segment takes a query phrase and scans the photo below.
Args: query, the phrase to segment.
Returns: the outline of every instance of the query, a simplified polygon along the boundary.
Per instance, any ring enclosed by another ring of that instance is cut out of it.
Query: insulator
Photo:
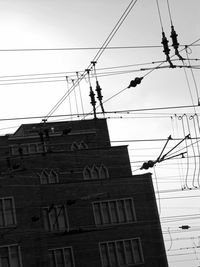
[[[89,95],[91,99],[91,102],[90,102],[94,108],[95,104],[96,106],[95,95],[93,91],[91,86],[90,89],[90,94]]]
[[[174,29],[174,27],[172,24],[171,29],[171,33],[170,37],[172,38],[172,46],[176,49],[178,49],[179,44],[177,38],[178,35]]]
[[[141,168],[139,169],[147,169],[152,168],[155,164],[155,162],[150,160],[148,162],[144,162]]]
[[[150,160],[148,162],[149,167],[153,168],[152,167],[154,166],[155,162]]]
[[[99,100],[101,108],[103,113],[105,112],[104,109],[102,101],[103,97],[101,93],[101,89],[102,90],[97,80],[96,83],[96,87],[97,97]]]
[[[136,87],[139,83],[140,84],[143,78],[144,77],[136,77],[133,81],[132,79],[128,87],[128,88],[132,87]]]
[[[96,120],[96,108],[95,107],[96,103],[95,99],[95,95],[92,89],[92,86],[90,86],[90,94],[89,95],[91,99],[91,102],[89,103],[91,103],[93,107],[94,117]]]
[[[96,86],[97,98],[101,101],[103,97],[101,93],[101,89],[102,90],[97,80],[96,82]]]
[[[185,230],[186,230],[190,228],[192,228],[188,225],[183,225],[178,228]]]
[[[169,55],[170,50],[168,44],[169,41],[167,39],[164,32],[162,32],[162,42],[161,42],[163,45],[164,50],[163,51],[167,57],[168,54]]]

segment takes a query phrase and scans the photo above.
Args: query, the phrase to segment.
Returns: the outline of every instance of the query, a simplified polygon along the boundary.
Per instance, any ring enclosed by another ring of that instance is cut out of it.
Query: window
[[[7,198],[1,198],[0,201],[0,227],[8,227],[16,224],[15,210],[14,205],[14,199],[11,197]]]
[[[91,173],[92,179],[99,179],[100,178],[99,169],[96,165],[93,165],[92,170],[91,168]]]
[[[49,255],[50,267],[73,267],[75,266],[74,261],[73,252],[71,247],[64,247],[66,248],[61,248],[53,249],[49,250]]]
[[[76,143],[78,142],[73,142],[71,146],[71,150],[73,151],[77,150],[88,149],[88,145],[83,141],[79,141],[81,142]]]
[[[125,199],[109,200],[107,201],[93,202],[93,208],[95,221],[96,225],[112,224],[132,222],[136,220],[134,205],[133,200],[132,198],[123,198]]]
[[[95,163],[92,167],[86,166],[83,171],[83,176],[85,180],[94,179],[104,179],[109,178],[109,175],[108,170],[102,163],[100,166],[96,166]]]
[[[87,165],[84,169],[83,174],[85,180],[87,180],[92,179],[92,175],[91,170]]]
[[[11,155],[19,155],[19,147],[15,145],[11,145],[13,146],[10,146],[10,151]]]
[[[103,242],[99,244],[102,264],[103,267],[112,267],[123,266],[127,266],[135,264],[143,263],[143,257],[141,244],[139,238],[134,238],[136,239],[131,239],[119,240],[115,241]]]
[[[66,208],[64,205],[60,205],[54,206],[56,205],[50,205],[52,206],[43,208],[43,214],[44,224],[45,230],[50,231],[63,231],[68,230],[68,220]]]
[[[77,142],[73,142],[71,146],[71,150],[74,151],[79,149],[79,144],[78,146]]]
[[[99,169],[101,179],[105,179],[110,177],[109,176],[107,168],[103,165],[101,165],[100,167],[100,171]]]
[[[57,172],[53,169],[45,169],[39,174],[37,175],[39,175],[41,184],[45,184],[58,183],[59,181]]]
[[[20,148],[22,152],[22,154],[26,155],[24,154],[28,154],[39,153],[44,152],[44,148],[45,150],[46,148],[43,143],[25,143],[27,144],[15,145],[11,145],[10,147],[10,151],[11,155],[20,155]]]
[[[88,149],[88,145],[83,141],[82,140],[79,144],[79,149]]]
[[[20,249],[18,245],[8,245],[10,246],[6,246],[0,247],[0,266],[3,267],[21,267],[22,265],[21,260],[21,256]]]

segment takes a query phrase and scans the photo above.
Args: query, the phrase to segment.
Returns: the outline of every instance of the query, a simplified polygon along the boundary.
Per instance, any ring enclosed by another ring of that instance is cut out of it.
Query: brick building
[[[88,120],[21,125],[14,134],[0,137],[1,180],[0,191],[0,267],[94,267],[140,266],[149,267],[163,267],[168,266],[152,182],[150,173],[132,176],[128,153],[127,146],[119,146],[111,147],[107,126],[105,119]]]

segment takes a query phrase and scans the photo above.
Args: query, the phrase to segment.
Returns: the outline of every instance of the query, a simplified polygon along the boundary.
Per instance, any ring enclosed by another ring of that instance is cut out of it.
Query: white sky
[[[55,1],[49,0],[24,0],[6,1],[0,0],[0,89],[1,95],[0,118],[7,118],[46,115],[67,90],[67,84],[63,74],[58,75],[60,82],[48,82],[5,85],[5,83],[16,83],[15,77],[1,78],[7,76],[51,73],[84,71],[99,50],[54,51],[1,51],[7,49],[91,47],[100,47],[108,36],[130,1],[126,0],[83,0],[59,0]],[[191,190],[163,193],[163,190],[180,189],[184,183],[187,161],[172,160],[158,164],[155,169],[161,198],[168,198],[160,200],[161,208],[161,219],[166,245],[170,267],[195,267],[200,265],[199,243],[199,222],[196,217],[200,210],[198,196],[200,190]],[[189,105],[193,105],[184,69],[180,68],[172,69],[166,68],[155,70],[144,78],[140,85],[135,88],[128,89],[105,104],[105,111]],[[148,111],[144,114],[136,112],[128,116],[119,114],[115,118],[108,119],[111,140],[122,140],[166,138],[170,135],[183,138],[181,120],[175,119],[174,114],[199,113],[199,108],[193,109],[186,109]],[[111,42],[108,46],[161,46],[161,28],[156,4],[156,0],[139,0]],[[181,45],[189,45],[200,38],[200,18],[199,14],[200,6],[200,0],[169,0],[173,23],[178,34],[178,40]],[[155,48],[121,49],[106,50],[97,63],[96,69],[154,62],[166,59],[161,47]],[[160,142],[126,142],[122,144],[129,144],[131,162],[142,161],[132,164],[133,171],[139,168],[145,160],[156,159],[164,145],[165,141]],[[148,72],[141,71],[119,75],[98,77],[105,100],[129,85],[130,81],[136,77],[141,77]],[[167,38],[170,39],[170,23],[166,0],[159,0],[162,22]],[[88,82],[84,80],[80,84],[84,105],[84,111],[91,111]],[[22,123],[39,122],[40,120],[0,121],[0,129],[17,126]],[[194,103],[197,104],[197,96],[193,77],[189,69],[185,69]],[[180,221],[166,222],[166,217],[177,215],[190,215],[195,213],[195,219],[188,221]],[[199,59],[200,46],[191,46],[188,55],[191,59]],[[54,114],[70,114],[68,98]],[[196,161],[196,170],[195,175],[193,158],[190,162],[189,175],[197,180],[199,162]],[[198,69],[193,69],[196,84],[199,91],[200,82]],[[190,231],[182,230],[177,233],[178,227],[187,223],[192,227]],[[133,70],[157,66],[157,64],[127,68]],[[190,132],[195,138],[195,128],[189,119]],[[73,106],[72,111],[77,112],[73,93],[70,100]],[[13,132],[16,128],[0,130],[1,134]],[[17,78],[40,78],[45,76],[25,76]],[[198,65],[199,60],[191,61],[191,65]],[[166,112],[167,118],[157,118]],[[174,146],[177,142],[171,141],[169,147]],[[78,99],[79,111],[81,111],[80,99]],[[190,146],[189,153],[191,157],[193,152]],[[179,61],[175,61],[178,66],[183,64]],[[194,150],[198,155],[198,146]],[[185,50],[181,56],[186,57]],[[56,77],[50,74],[45,77]],[[19,82],[26,82],[31,80],[23,80]],[[185,196],[187,198],[172,198]],[[92,79],[92,86],[96,81]],[[171,49],[171,55],[175,54]]]

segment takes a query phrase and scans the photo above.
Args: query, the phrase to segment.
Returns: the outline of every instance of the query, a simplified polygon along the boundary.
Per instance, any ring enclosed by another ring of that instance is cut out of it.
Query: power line
[[[56,47],[52,48],[16,48],[4,49],[0,49],[0,52],[32,52],[49,51],[72,51],[91,50],[98,50],[102,48],[100,47]],[[160,45],[141,45],[135,46],[129,45],[131,46],[108,46],[107,45],[106,50],[110,50],[127,49],[145,49],[158,48],[162,48],[162,46]],[[183,44],[178,46],[183,47],[184,47],[188,45],[189,44]],[[191,46],[195,46],[199,48],[200,44],[195,44]],[[172,47],[172,44],[171,46],[168,47]]]
[[[75,88],[86,75],[87,74],[87,70],[91,70],[92,66],[92,62],[97,62],[115,35],[126,18],[137,2],[139,0],[132,0],[129,4],[127,8],[125,10],[108,36],[95,56],[86,69],[82,76],[76,80],[72,87],[71,87],[69,91],[67,91],[53,107],[45,117],[46,119],[50,118],[48,117],[53,114],[63,102],[66,98]]]
[[[1,80],[1,76],[0,79],[0,86],[3,85],[9,85],[24,84],[39,83],[58,82],[64,82],[66,81],[65,77],[67,76],[62,75],[64,76],[41,77],[31,77],[16,79]],[[120,75],[132,73],[137,72],[143,72],[149,70],[155,70],[154,66],[150,68],[142,68],[138,69],[114,71],[110,72],[106,72],[98,73],[98,77],[104,77]],[[173,65],[177,68],[186,68],[193,69],[191,68],[198,69],[200,66],[198,65],[194,66],[190,65],[191,66],[183,65],[184,66]],[[107,101],[111,99],[124,91],[125,90],[122,90],[109,98],[109,99],[105,100]],[[159,66],[155,68],[158,69],[170,68],[168,65],[166,66]],[[73,74],[67,77],[71,78],[75,78],[76,77],[75,74]],[[61,80],[56,80],[56,78],[64,78]],[[53,80],[44,80],[46,79],[55,79]],[[36,81],[31,81],[33,80],[38,80]],[[23,74],[21,77],[24,76]],[[21,75],[17,76],[20,77],[20,76]],[[93,77],[93,75],[90,76]],[[26,80],[25,81],[25,82],[22,81]],[[79,84],[80,83],[76,84],[79,85]],[[30,75],[25,75],[28,76]],[[14,81],[16,82],[11,82]]]
[[[41,76],[52,75],[56,75],[48,78],[58,78],[57,74],[58,75],[63,75],[60,77],[65,77],[70,75],[67,74],[71,74],[73,75],[69,77],[76,77],[75,73],[81,73],[85,72],[82,70],[78,70],[80,71],[66,71],[58,72],[36,73],[24,74],[10,75],[6,75],[0,76],[0,79],[9,78],[28,77],[27,79],[31,79],[31,76]],[[103,73],[99,73],[99,71],[116,69],[123,68],[135,67],[140,66],[155,64],[161,63],[164,61],[162,60],[158,60],[156,61],[148,62],[131,64],[125,65],[112,66],[108,67],[104,67],[96,69],[98,73],[98,75]],[[200,59],[196,58],[192,59],[191,58],[188,60],[193,61],[199,61]],[[179,59],[172,59],[172,61],[179,61]],[[45,78],[47,77],[43,77],[41,78]],[[197,67],[199,66],[194,66]],[[91,75],[92,77],[92,74]]]

